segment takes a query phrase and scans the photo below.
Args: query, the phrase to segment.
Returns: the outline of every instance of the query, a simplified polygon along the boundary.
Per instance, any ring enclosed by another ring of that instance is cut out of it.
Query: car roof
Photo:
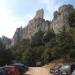
[[[3,69],[5,67],[0,67],[0,69]]]
[[[19,65],[23,66],[24,64],[19,63],[15,63],[11,65]]]
[[[65,70],[69,69],[70,65],[66,64],[64,65],[59,69],[61,70]]]
[[[14,66],[3,66],[6,67],[16,67]]]

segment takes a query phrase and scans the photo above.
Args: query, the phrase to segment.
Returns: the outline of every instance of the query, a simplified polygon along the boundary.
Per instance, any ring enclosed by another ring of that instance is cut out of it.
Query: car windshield
[[[0,66],[0,72],[4,71],[3,70],[2,66],[1,68]]]
[[[17,63],[13,63],[16,65],[23,65],[25,64]]]
[[[18,69],[22,70],[26,69],[25,68],[24,64],[16,63],[12,65],[16,66]]]
[[[68,65],[63,65],[60,69],[62,71],[67,70],[71,67]]]
[[[60,66],[62,65],[59,65],[55,66],[55,69],[62,67]]]
[[[75,69],[72,73],[72,75],[75,75]]]

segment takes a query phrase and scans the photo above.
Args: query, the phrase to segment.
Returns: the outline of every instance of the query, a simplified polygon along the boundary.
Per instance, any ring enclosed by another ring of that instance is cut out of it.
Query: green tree
[[[55,36],[55,34],[51,31],[49,30],[48,32],[44,34],[43,39],[44,42],[46,43],[53,39]]]
[[[70,51],[73,47],[74,43],[71,35],[69,34],[71,33],[64,34],[66,33],[62,34],[61,34],[56,37],[57,47],[61,49],[62,53],[62,55],[61,53],[62,57],[66,58],[66,57]]]
[[[12,63],[12,61],[14,58],[13,52],[10,50],[5,49],[5,47],[2,43],[2,41],[0,41],[0,65],[2,66],[3,65]]]
[[[75,27],[75,9],[71,14],[70,12],[69,19],[69,23],[71,27]]]
[[[42,59],[41,58],[42,54],[45,50],[45,46],[39,46],[37,47],[33,47],[33,57],[34,55],[33,59],[35,60],[35,64],[40,61],[42,65]]]
[[[27,38],[27,40],[23,40],[12,49],[13,50],[14,50],[16,57],[17,60],[20,61],[21,61],[21,59],[23,55],[23,54],[26,50],[30,48],[30,42]]]
[[[69,57],[73,59],[75,59],[75,49],[72,49],[69,53]]]
[[[52,59],[51,51],[48,47],[46,50],[45,49],[41,56],[42,61],[44,64],[48,64]]]
[[[25,51],[24,52],[22,55],[22,59],[21,57],[22,62],[29,66],[36,64],[32,62],[34,62],[32,55],[33,54],[31,49],[28,49]]]
[[[45,34],[41,31],[39,31],[36,33],[35,34],[33,37],[32,35],[31,46],[39,46],[44,44],[43,41],[42,37],[43,39],[43,34]]]

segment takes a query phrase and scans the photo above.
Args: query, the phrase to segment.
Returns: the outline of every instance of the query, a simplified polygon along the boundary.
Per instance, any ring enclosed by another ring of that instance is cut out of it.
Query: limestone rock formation
[[[31,39],[31,38],[36,32],[40,31],[47,32],[49,27],[50,23],[49,21],[45,21],[44,19],[38,18],[37,19],[35,18],[30,21],[29,22],[28,26],[24,28],[23,29],[23,38],[21,39],[29,38],[27,39]]]
[[[59,34],[64,31],[67,32],[69,32],[70,28],[70,26],[68,20],[69,15],[74,9],[72,5],[64,5],[62,6],[58,9],[59,10],[54,12],[54,17],[51,24],[50,28],[54,31],[55,34]]]
[[[11,44],[12,47],[13,45],[19,43],[21,41],[22,37],[22,27],[18,28],[17,28],[15,33],[11,41],[12,41]]]
[[[31,20],[29,22],[27,26],[23,28],[21,27],[22,28],[17,28],[17,29],[14,35],[12,40],[12,44],[10,45],[14,46],[13,45],[18,43],[19,42],[23,39],[31,39],[31,38],[36,32],[40,31],[47,32],[49,30],[50,26],[50,22],[49,21],[45,21],[45,19],[43,19],[44,15],[44,11],[45,10],[41,9],[37,11],[35,17]]]
[[[69,32],[70,28],[70,26],[68,20],[69,15],[74,9],[72,5],[64,5],[62,6],[58,9],[59,10],[54,12],[54,17],[52,21],[46,21],[44,18],[44,10],[42,9],[38,10],[36,13],[35,17],[31,20],[29,22],[27,26],[23,28],[22,27],[17,29],[13,37],[12,41],[12,45],[16,44],[20,41],[24,39],[31,39],[31,38],[35,33],[39,31],[43,31],[45,33],[49,30],[53,31],[55,34],[59,34],[64,31],[65,32]]]
[[[44,10],[43,9],[39,9],[36,13],[35,18],[42,18],[43,20],[44,14]]]
[[[12,39],[5,37],[7,36],[2,36],[1,41],[2,39],[2,42],[5,46],[6,49],[10,48],[11,40]]]
[[[45,10],[41,9],[37,11],[35,17],[31,20],[29,22],[27,26],[28,27],[23,28],[23,31],[22,36],[23,34],[22,39],[31,39],[31,38],[36,32],[40,31],[47,32],[49,28],[50,24],[50,22],[49,21],[45,21],[45,19],[43,19],[44,15],[44,11]]]

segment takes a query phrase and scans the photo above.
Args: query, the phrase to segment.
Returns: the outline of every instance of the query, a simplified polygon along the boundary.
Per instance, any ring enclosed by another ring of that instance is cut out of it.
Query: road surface
[[[29,67],[29,70],[24,74],[29,75],[52,75],[49,73],[49,69],[44,67]]]

